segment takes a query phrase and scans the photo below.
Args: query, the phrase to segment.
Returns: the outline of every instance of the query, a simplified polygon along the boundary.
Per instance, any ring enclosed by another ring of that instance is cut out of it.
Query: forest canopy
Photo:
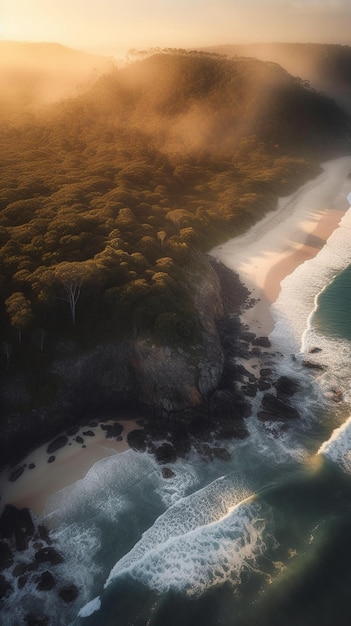
[[[196,250],[207,252],[212,246],[240,232],[276,206],[278,196],[286,195],[318,171],[318,162],[350,150],[350,122],[333,101],[309,88],[277,65],[246,58],[227,59],[218,55],[183,51],[160,52],[103,76],[86,93],[45,108],[20,123],[4,119],[0,126],[0,247],[3,366],[8,368],[13,344],[21,351],[40,350],[70,336],[85,344],[144,333],[158,341],[188,344],[201,334],[191,293],[191,264],[196,262]]]

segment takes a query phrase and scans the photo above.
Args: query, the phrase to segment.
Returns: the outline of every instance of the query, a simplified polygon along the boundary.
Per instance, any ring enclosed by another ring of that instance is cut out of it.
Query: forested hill
[[[201,53],[167,52],[152,56],[101,78],[88,93],[61,103],[24,124],[2,123],[0,139],[0,227],[2,372],[33,364],[34,354],[43,352],[44,341],[47,360],[60,339],[74,338],[75,346],[86,346],[103,340],[143,334],[160,342],[193,343],[202,335],[189,284],[189,270],[198,250],[207,251],[211,246],[239,232],[276,205],[277,196],[287,194],[318,170],[317,163],[350,150],[349,122],[332,101],[312,91],[276,65],[240,58],[231,60]]]
[[[346,45],[330,44],[288,43],[265,43],[261,44],[231,45],[222,45],[204,49],[231,57],[236,55],[248,57],[254,57],[264,61],[276,62],[294,76],[298,76],[304,80],[308,80],[315,89],[331,96],[346,110],[351,114],[351,47]]]

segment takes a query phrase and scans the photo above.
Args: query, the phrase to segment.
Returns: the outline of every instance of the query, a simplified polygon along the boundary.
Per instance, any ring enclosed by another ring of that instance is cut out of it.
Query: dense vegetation
[[[335,44],[287,43],[265,43],[261,44],[225,45],[211,47],[206,50],[230,56],[237,56],[254,57],[266,61],[276,62],[294,76],[298,76],[305,80],[309,81],[314,88],[333,97],[344,109],[351,113],[351,46]]]
[[[142,333],[158,341],[187,345],[199,339],[201,331],[191,295],[191,265],[197,262],[197,251],[204,251],[246,228],[274,206],[278,196],[287,194],[318,170],[317,162],[350,149],[348,120],[330,100],[307,88],[276,65],[240,58],[229,60],[215,55],[179,52],[160,53],[103,76],[89,92],[51,107],[21,124],[2,121],[0,163],[1,180],[0,203],[1,322],[2,371],[22,366],[26,368],[53,354],[60,340],[74,337],[75,345],[82,346]]]

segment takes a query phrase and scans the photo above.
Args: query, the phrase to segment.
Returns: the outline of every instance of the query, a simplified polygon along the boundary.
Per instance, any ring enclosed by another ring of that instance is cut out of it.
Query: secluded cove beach
[[[28,455],[18,467],[24,467],[23,473],[15,480],[10,480],[13,468],[1,476],[0,482],[1,502],[2,508],[7,504],[11,504],[19,508],[28,508],[39,516],[44,513],[46,500],[54,493],[83,478],[94,464],[103,458],[128,450],[127,436],[130,431],[141,428],[139,424],[133,420],[119,420],[118,422],[123,429],[119,438],[107,438],[105,430],[99,426],[88,426],[82,427],[73,435],[69,437],[67,443],[52,454],[47,452],[49,443],[42,446]]]

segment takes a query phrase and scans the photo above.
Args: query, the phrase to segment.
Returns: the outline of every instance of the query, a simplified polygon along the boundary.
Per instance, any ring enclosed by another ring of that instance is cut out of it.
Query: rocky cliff
[[[201,413],[207,416],[219,388],[225,371],[226,353],[229,348],[226,323],[248,295],[234,275],[230,272],[233,283],[229,287],[227,279],[223,281],[223,269],[207,257],[201,255],[189,279],[200,328],[200,338],[185,347],[157,344],[147,337],[137,337],[117,343],[100,344],[91,351],[78,355],[73,344],[60,345],[56,360],[51,365],[51,372],[60,382],[53,401],[47,406],[23,412],[16,409],[16,384],[13,379],[13,393],[6,392],[7,417],[3,419],[1,453],[4,464],[22,455],[35,446],[51,438],[72,424],[88,422],[97,417],[102,419],[131,416],[140,416],[150,418],[191,418],[196,414]],[[26,393],[22,384],[22,397]]]

